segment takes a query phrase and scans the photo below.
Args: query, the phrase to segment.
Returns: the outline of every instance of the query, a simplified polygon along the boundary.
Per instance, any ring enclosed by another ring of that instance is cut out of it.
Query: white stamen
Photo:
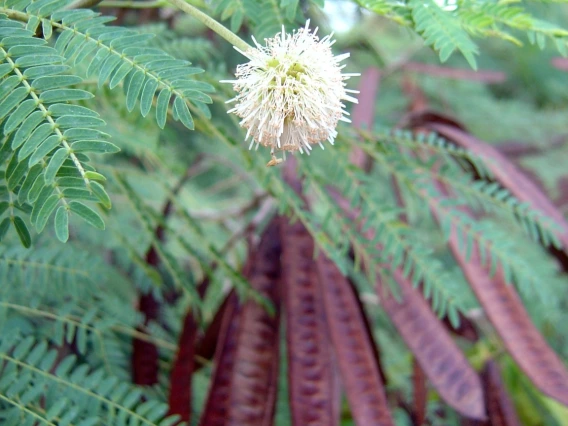
[[[256,149],[261,145],[284,151],[298,151],[309,154],[314,144],[318,144],[323,149],[323,141],[328,140],[332,145],[337,134],[335,129],[339,121],[350,122],[343,100],[357,103],[357,99],[349,95],[359,93],[355,90],[345,89],[345,80],[361,74],[355,73],[342,73],[343,65],[338,64],[349,57],[349,52],[334,56],[330,47],[335,43],[331,34],[320,39],[317,35],[318,27],[310,32],[308,19],[305,26],[290,34],[286,34],[284,29],[273,38],[265,40],[266,45],[262,46],[252,37],[255,47],[243,52],[236,48],[241,53],[251,60],[237,67],[235,80],[224,80],[223,83],[232,84],[237,93],[236,97],[226,102],[237,102],[229,112],[234,113],[241,119],[240,125],[247,129],[246,138],[252,137],[249,150],[256,144]]]

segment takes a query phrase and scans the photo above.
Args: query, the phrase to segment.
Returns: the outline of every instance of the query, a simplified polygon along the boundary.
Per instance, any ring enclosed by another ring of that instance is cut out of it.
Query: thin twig
[[[235,174],[225,179],[220,180],[216,183],[208,187],[203,191],[204,195],[208,195],[211,196],[222,192],[235,187],[242,185],[242,180],[241,176]]]
[[[269,216],[273,213],[275,205],[275,201],[271,198],[267,198],[260,206],[257,213],[250,222],[239,230],[235,232],[225,244],[220,251],[222,255],[231,250],[238,240],[247,235],[252,234],[259,225],[261,223]]]
[[[158,382],[158,365],[159,359],[157,345],[153,342],[149,342],[139,338],[135,337],[132,342],[132,370],[134,383],[142,385],[153,385]],[[174,199],[185,184],[193,175],[201,171],[203,156],[199,155],[194,163],[190,166],[179,180],[168,196],[162,210],[162,222],[156,226],[154,231],[155,241],[160,242],[164,241],[165,237],[165,224],[173,208],[173,203]],[[151,321],[159,321],[159,313],[161,304],[150,291],[148,294],[140,294],[138,300],[138,310],[144,314],[144,321],[143,326],[147,326]],[[145,256],[146,263],[152,267],[157,268],[163,260],[155,242],[153,240]],[[169,299],[173,299],[177,298],[177,294],[173,293]],[[165,298],[167,304],[168,297]]]
[[[218,163],[231,169],[234,173],[250,183],[252,187],[258,187],[258,182],[249,174],[241,168],[227,158],[226,157],[214,154],[205,154],[207,158],[213,160],[214,163]]]
[[[216,210],[204,210],[195,212],[191,212],[191,216],[195,219],[204,220],[215,222],[222,221],[227,218],[232,217],[230,218],[238,217],[257,207],[263,199],[267,197],[269,194],[263,191],[258,191],[247,203],[223,210],[220,211]]]

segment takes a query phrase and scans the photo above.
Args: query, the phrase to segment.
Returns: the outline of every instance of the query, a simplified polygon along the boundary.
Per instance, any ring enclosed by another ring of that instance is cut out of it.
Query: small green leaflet
[[[106,153],[115,153],[120,151],[120,148],[112,143],[106,141],[96,140],[84,140],[82,141],[74,142],[71,146],[72,152],[92,152],[105,154]]]
[[[0,241],[2,241],[2,240],[6,234],[10,226],[10,222],[11,222],[10,218],[4,218],[0,224]]]
[[[68,209],[64,206],[60,206],[57,211],[55,217],[55,232],[58,239],[62,242],[67,242],[69,235],[68,224],[69,216]]]
[[[102,174],[92,171],[88,171],[85,173],[85,177],[90,180],[95,180],[100,182],[104,182],[107,180],[106,179]]]
[[[91,189],[93,193],[99,200],[102,205],[108,209],[110,209],[112,205],[110,198],[106,192],[102,185],[97,182],[91,182],[90,185]]]
[[[31,245],[31,237],[28,229],[25,223],[21,217],[15,216],[12,220],[19,238],[22,244],[25,248],[29,248]]]
[[[88,223],[94,227],[103,230],[105,229],[105,224],[101,217],[92,209],[84,204],[77,201],[73,201],[69,203],[69,207],[72,212],[78,215]]]

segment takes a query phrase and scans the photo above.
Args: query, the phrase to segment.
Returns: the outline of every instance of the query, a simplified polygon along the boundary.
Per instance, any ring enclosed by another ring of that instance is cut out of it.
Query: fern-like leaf
[[[224,21],[230,18],[230,27],[233,32],[237,32],[242,25],[245,17],[246,12],[244,4],[244,0],[222,0],[217,3],[215,9],[216,13],[220,13],[220,19]]]
[[[433,46],[439,53],[440,58],[442,62],[446,61],[455,50],[459,50],[463,55],[473,69],[478,69],[474,55],[478,52],[477,46],[463,29],[459,21],[450,13],[443,10],[433,1],[414,0],[410,4],[412,8],[412,16],[415,23],[415,28],[424,38],[426,44]]]
[[[386,17],[402,25],[406,25],[407,26],[412,25],[411,9],[405,4],[401,2],[390,0],[357,0],[357,3],[363,7],[373,12]]]
[[[76,424],[85,426],[109,424],[120,426],[130,424],[132,420],[142,425],[170,426],[177,423],[179,416],[165,417],[168,404],[152,399],[142,400],[142,390],[127,384],[107,374],[102,369],[90,370],[86,364],[78,363],[75,354],[59,359],[57,350],[51,347],[44,341],[37,342],[32,336],[18,342],[9,338],[3,338],[0,344],[0,358],[3,364],[0,385],[0,399],[13,407],[2,413],[4,425],[18,425],[37,422],[48,425]]]
[[[499,37],[517,44],[522,44],[518,39],[506,31],[503,27],[506,27],[523,31],[529,35],[529,40],[534,43],[537,37],[541,39],[545,37],[557,42],[557,46],[560,52],[565,51],[566,47],[566,40],[562,43],[562,37],[568,36],[568,31],[560,28],[548,22],[536,19],[526,12],[522,7],[514,6],[503,3],[495,3],[479,1],[471,1],[463,4],[457,11],[460,19],[465,30],[474,35],[493,36]]]
[[[93,184],[88,174],[93,171],[86,153],[102,153],[119,151],[116,146],[105,140],[106,135],[96,128],[105,124],[95,111],[68,103],[93,97],[91,93],[71,87],[81,82],[81,78],[64,73],[70,70],[57,50],[48,46],[46,41],[35,37],[33,32],[21,23],[5,18],[0,18],[0,39],[2,43],[0,65],[4,71],[1,86],[0,116],[3,136],[0,159],[5,165],[3,176],[6,185],[3,197],[8,208],[4,211],[8,216],[1,223],[12,223],[24,246],[31,245],[31,237],[27,225],[21,215],[27,216],[37,232],[41,232],[59,207],[68,215],[74,205],[84,209],[91,209],[82,202],[109,200],[103,187],[97,184],[97,192],[92,192]],[[62,240],[66,240],[68,233],[65,222],[59,221],[57,236]],[[105,225],[95,212],[100,228]]]
[[[172,97],[174,106],[172,117],[190,129],[195,128],[189,106],[192,104],[199,109],[207,110],[206,104],[211,102],[211,98],[203,92],[214,91],[212,85],[187,78],[203,71],[198,68],[190,67],[190,62],[175,59],[161,50],[147,47],[146,43],[154,36],[125,28],[104,25],[115,18],[103,16],[90,10],[64,10],[61,6],[71,2],[67,0],[59,0],[60,7],[54,8],[51,0],[42,0],[31,3],[24,1],[12,6],[16,10],[25,13],[28,20],[48,18],[54,29],[60,32],[54,47],[73,66],[87,62],[87,75],[97,74],[99,87],[107,83],[111,89],[122,83],[127,99],[127,109],[134,109],[136,102],[140,100],[140,112],[144,117],[148,114],[156,97],[156,93],[163,94],[157,109],[157,120],[161,127],[165,125],[168,109],[164,107]]]

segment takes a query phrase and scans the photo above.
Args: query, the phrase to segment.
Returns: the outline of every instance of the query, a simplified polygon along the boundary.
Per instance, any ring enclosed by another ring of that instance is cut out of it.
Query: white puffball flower
[[[271,147],[271,154],[275,150],[309,152],[314,144],[319,144],[323,150],[322,142],[326,140],[332,144],[337,135],[336,127],[339,121],[350,122],[343,100],[357,103],[357,99],[349,95],[358,91],[346,89],[345,80],[361,74],[341,73],[344,66],[339,63],[349,57],[349,52],[335,57],[330,47],[336,42],[331,40],[332,34],[321,39],[316,35],[318,28],[310,33],[309,20],[304,27],[287,35],[284,29],[273,38],[265,39],[267,46],[262,46],[252,37],[256,47],[243,51],[234,47],[251,61],[240,65],[236,69],[236,79],[222,82],[232,84],[238,95],[227,102],[236,102],[236,106],[228,111],[241,118],[240,125],[247,130],[246,139],[252,138],[249,148],[260,145]],[[274,164],[281,162],[273,156]]]

